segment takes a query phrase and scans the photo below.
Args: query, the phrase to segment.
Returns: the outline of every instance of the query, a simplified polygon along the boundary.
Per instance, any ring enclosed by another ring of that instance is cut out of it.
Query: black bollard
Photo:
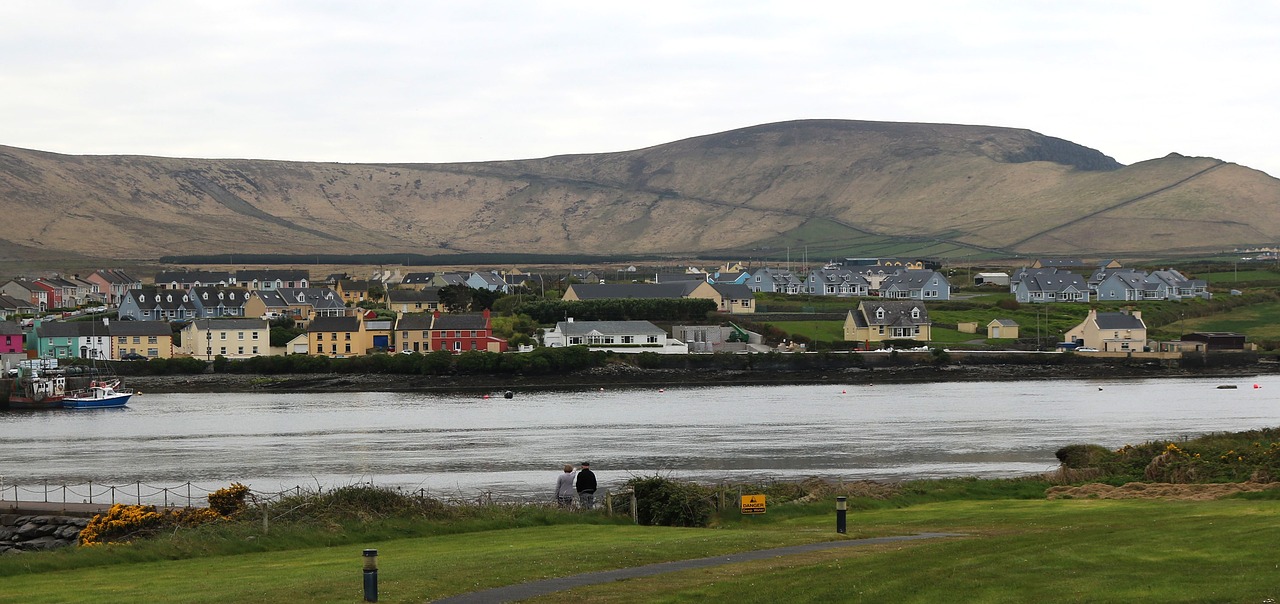
[[[838,496],[836,499],[836,529],[837,533],[842,534],[846,533],[846,523],[847,497],[843,496]]]
[[[365,549],[363,552],[363,577],[364,601],[369,602],[378,602],[378,576],[377,559],[378,551],[375,549]]]

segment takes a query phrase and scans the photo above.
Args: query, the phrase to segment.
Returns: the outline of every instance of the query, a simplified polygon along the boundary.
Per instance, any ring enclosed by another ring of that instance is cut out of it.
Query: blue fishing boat
[[[117,408],[126,406],[133,393],[133,389],[121,388],[119,380],[101,381],[95,380],[86,388],[69,393],[62,400],[62,407],[72,409],[86,409]]]

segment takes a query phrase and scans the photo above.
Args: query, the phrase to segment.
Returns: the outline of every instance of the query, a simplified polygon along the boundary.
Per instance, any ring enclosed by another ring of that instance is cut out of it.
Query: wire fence
[[[112,505],[119,503],[129,505],[155,505],[161,507],[208,507],[208,495],[224,487],[210,488],[189,481],[175,486],[158,486],[139,481],[125,484],[108,484],[89,481],[85,483],[69,484],[54,484],[47,482],[36,484],[5,484],[0,481],[0,502],[17,503]],[[270,501],[293,495],[301,495],[304,491],[302,485],[279,491],[249,491],[260,501]]]

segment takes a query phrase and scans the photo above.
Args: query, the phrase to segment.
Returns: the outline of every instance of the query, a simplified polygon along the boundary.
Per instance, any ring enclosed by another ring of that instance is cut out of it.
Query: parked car
[[[1095,348],[1087,347],[1078,347],[1074,350],[1077,352],[1099,352],[1099,350]]]
[[[133,352],[121,354],[121,360],[128,361],[137,361],[141,360],[143,361],[148,360],[146,356]]]

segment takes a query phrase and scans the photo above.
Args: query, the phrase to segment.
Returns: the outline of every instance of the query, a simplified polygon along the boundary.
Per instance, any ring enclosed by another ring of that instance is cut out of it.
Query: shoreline
[[[327,373],[323,374],[210,374],[130,377],[126,380],[136,391],[157,393],[248,392],[492,392],[512,390],[530,391],[672,387],[838,384],[858,385],[935,382],[1142,378],[1209,378],[1238,379],[1244,377],[1280,373],[1280,364],[1264,364],[1195,370],[1145,365],[1104,364],[1092,365],[1026,365],[1006,364],[984,365],[910,366],[821,370],[720,370],[642,369],[626,365],[613,365],[562,375],[463,375],[441,376]]]

